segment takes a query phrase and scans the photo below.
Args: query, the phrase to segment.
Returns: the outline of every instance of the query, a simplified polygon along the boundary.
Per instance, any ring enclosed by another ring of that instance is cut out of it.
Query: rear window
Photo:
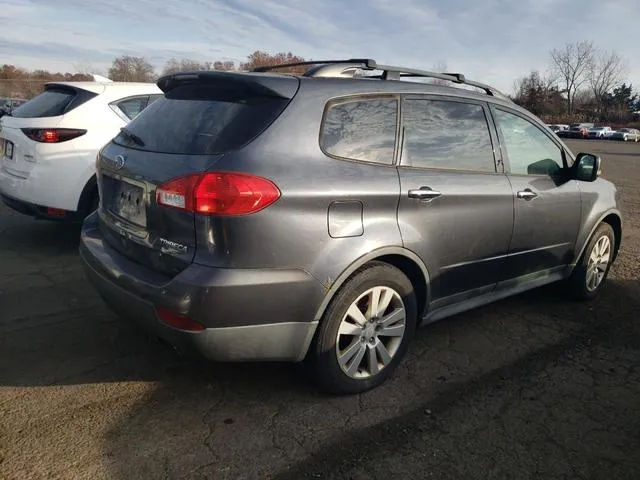
[[[83,90],[78,90],[71,88],[55,88],[47,88],[45,91],[13,110],[12,116],[20,118],[32,118],[53,117],[62,115],[95,96],[97,94]]]
[[[201,90],[192,86],[189,91],[170,91],[171,98],[160,97],[151,104],[127,126],[127,130],[135,135],[136,140],[125,134],[119,134],[113,141],[131,148],[153,152],[175,154],[212,154],[223,153],[243,146],[263,131],[285,108],[289,100],[276,97],[243,97],[237,94],[230,95],[203,87]]]

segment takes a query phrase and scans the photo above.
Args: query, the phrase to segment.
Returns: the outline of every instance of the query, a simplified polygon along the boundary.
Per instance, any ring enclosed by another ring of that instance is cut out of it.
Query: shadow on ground
[[[187,359],[111,314],[87,284],[77,257],[77,231],[71,227],[34,222],[15,230],[0,225],[0,257],[4,270],[0,287],[0,349],[3,353],[0,368],[0,411],[7,431],[0,428],[0,451],[5,450],[4,467],[29,463],[44,477],[65,474],[61,464],[79,476],[115,478],[390,478],[637,478],[640,462],[640,287],[637,281],[611,279],[597,301],[582,304],[565,300],[555,284],[448,319],[421,330],[397,374],[382,387],[359,396],[332,397],[316,389],[294,364],[210,364]]]

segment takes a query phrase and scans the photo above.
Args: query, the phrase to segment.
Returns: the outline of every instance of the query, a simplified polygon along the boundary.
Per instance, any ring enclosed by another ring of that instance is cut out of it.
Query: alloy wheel
[[[608,236],[602,235],[595,244],[590,254],[586,272],[586,286],[587,290],[592,292],[595,291],[602,282],[606,274],[611,257],[611,242]]]
[[[401,345],[406,330],[406,312],[404,304],[398,292],[388,286],[377,286],[367,290],[352,303],[343,317],[338,330],[336,345],[336,354],[338,362],[343,372],[351,378],[360,379],[373,377],[389,365]]]

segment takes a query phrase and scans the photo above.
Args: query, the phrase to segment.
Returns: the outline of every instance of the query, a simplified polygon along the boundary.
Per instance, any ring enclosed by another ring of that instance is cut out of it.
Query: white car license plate
[[[2,156],[7,157],[5,158],[11,159],[13,158],[14,146],[12,142],[4,139],[0,142],[0,144]]]

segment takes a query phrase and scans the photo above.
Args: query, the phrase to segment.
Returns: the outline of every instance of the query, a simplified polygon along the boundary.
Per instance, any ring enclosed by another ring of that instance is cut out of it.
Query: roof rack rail
[[[350,59],[346,60],[317,60],[258,67],[251,71],[258,72],[264,72],[282,68],[310,65],[316,66],[308,70],[303,76],[312,77],[331,76],[353,77],[354,70],[359,69],[372,71],[377,70],[382,71],[381,75],[368,76],[365,78],[379,78],[383,80],[399,80],[404,77],[436,78],[458,84],[463,84],[484,90],[486,94],[509,100],[509,97],[490,85],[470,80],[460,73],[442,73],[403,67],[378,64],[374,59]]]
[[[376,64],[375,60],[369,59],[352,59],[346,60],[326,60],[306,61],[264,66],[257,67],[251,70],[254,72],[265,72],[277,69],[294,67],[299,66],[314,65],[329,64],[333,65],[346,64],[354,64],[361,65],[361,68],[371,69]]]

